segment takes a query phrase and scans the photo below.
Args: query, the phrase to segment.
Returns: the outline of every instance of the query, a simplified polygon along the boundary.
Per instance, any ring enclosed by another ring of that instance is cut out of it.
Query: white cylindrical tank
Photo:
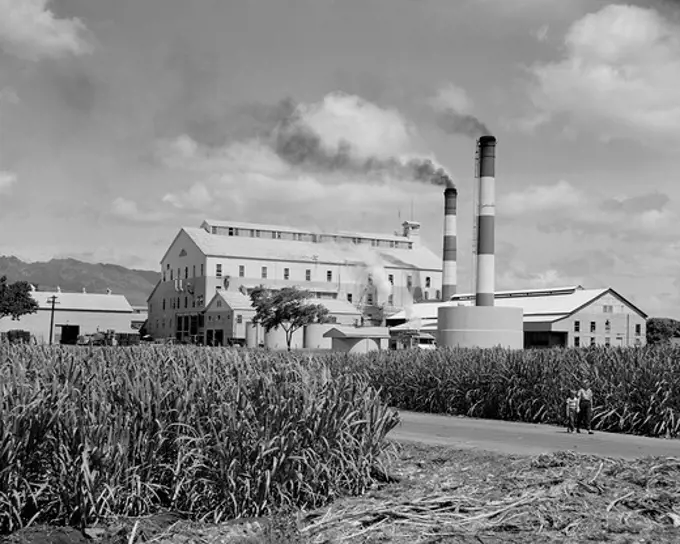
[[[264,334],[264,343],[266,348],[272,350],[286,350],[287,348],[285,331],[281,326],[276,329],[272,329]],[[302,348],[304,335],[303,328],[300,328],[293,333],[291,344],[291,349],[298,349]]]
[[[333,324],[311,324],[304,327],[304,340],[303,345],[305,349],[332,349],[332,338],[324,338],[324,334],[331,329],[338,325]]]
[[[511,349],[522,349],[524,344],[523,331],[523,308],[488,306],[445,306],[438,309],[438,335],[437,342],[440,347],[485,348],[501,347]]]
[[[245,327],[246,337],[246,347],[251,348],[257,348],[259,344],[259,326],[252,322],[247,322]]]

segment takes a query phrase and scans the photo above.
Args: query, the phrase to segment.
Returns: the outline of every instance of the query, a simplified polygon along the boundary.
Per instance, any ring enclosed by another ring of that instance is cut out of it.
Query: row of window
[[[574,347],[581,347],[581,341],[580,337],[576,336],[574,338]],[[611,337],[605,337],[604,346],[611,346]],[[590,346],[596,346],[596,341],[595,337],[590,337]],[[641,345],[641,341],[640,338],[636,338],[635,345]]]
[[[590,321],[590,332],[593,333],[597,332],[597,323],[594,321]],[[580,321],[574,321],[574,332],[581,332],[581,325]],[[641,333],[641,324],[635,324],[635,335],[640,337]],[[611,324],[608,319],[605,323],[605,332],[611,332]]]
[[[379,247],[403,249],[413,249],[413,242],[403,241],[388,240],[376,238],[369,238],[334,235],[324,235],[320,234],[287,232],[258,229],[248,229],[232,227],[211,227],[212,234],[242,237],[261,238],[268,238],[280,240],[287,240],[319,243],[328,242],[339,242],[343,241],[355,244],[369,244],[374,247]]]
[[[163,281],[174,281],[175,277],[174,270],[170,268],[170,264],[166,264],[166,270],[163,271]],[[181,267],[177,267],[177,273],[176,278],[181,280],[182,276],[182,271]],[[184,267],[184,279],[189,279],[189,267]],[[196,277],[197,270],[195,264],[192,267],[192,277]],[[204,276],[204,266],[202,263],[200,266],[200,277]]]

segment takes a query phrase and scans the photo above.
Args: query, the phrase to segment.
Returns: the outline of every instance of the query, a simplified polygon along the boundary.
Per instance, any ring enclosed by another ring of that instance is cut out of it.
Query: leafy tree
[[[314,323],[324,323],[329,321],[329,313],[327,308],[320,304],[314,304],[309,301],[311,294],[307,291],[301,290],[294,287],[287,287],[280,290],[270,290],[260,285],[252,291],[250,295],[252,304],[256,312],[252,322],[261,324],[267,333],[273,329],[283,328],[285,334],[288,351],[290,351],[294,332],[306,325]]]
[[[39,306],[31,294],[31,287],[29,283],[25,281],[18,281],[8,285],[6,275],[0,278],[0,319],[11,316],[13,320],[17,320],[23,315],[36,313]]]
[[[646,325],[646,338],[648,344],[661,344],[670,342],[670,340],[680,332],[680,321],[669,318],[648,318]]]

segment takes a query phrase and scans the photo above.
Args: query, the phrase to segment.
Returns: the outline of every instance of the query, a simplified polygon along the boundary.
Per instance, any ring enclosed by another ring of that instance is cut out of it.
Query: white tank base
[[[442,347],[483,348],[503,347],[509,349],[523,349],[524,345],[523,318],[523,312],[522,308],[486,306],[445,306],[438,309],[438,345]]]

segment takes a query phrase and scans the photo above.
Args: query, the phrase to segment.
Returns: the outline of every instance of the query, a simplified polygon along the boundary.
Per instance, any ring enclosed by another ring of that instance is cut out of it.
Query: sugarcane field
[[[401,424],[400,411],[537,424],[539,428],[565,424],[564,401],[573,387],[587,380],[594,389],[592,431],[649,437],[674,447],[680,430],[680,349],[671,346],[622,349],[589,348],[578,350],[403,350],[354,355],[155,345],[130,347],[36,346],[0,343],[2,410],[0,421],[0,533],[5,543],[271,542],[677,542],[680,537],[680,455],[631,459],[583,454],[571,450],[525,455],[391,439]]]

